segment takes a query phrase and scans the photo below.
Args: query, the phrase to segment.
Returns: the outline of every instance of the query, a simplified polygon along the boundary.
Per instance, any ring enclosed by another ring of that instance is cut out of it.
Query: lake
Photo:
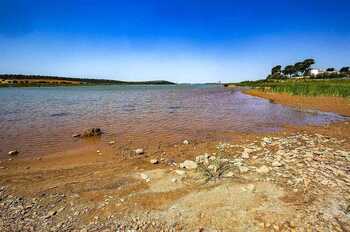
[[[214,132],[218,134],[231,131],[246,132],[266,132],[280,129],[285,125],[318,125],[343,120],[341,116],[331,113],[304,112],[270,102],[266,100],[246,95],[237,90],[228,89],[221,86],[211,85],[116,86],[52,87],[22,88],[0,88],[0,157],[6,157],[9,150],[18,149],[24,156],[43,155],[81,146],[86,142],[72,138],[72,134],[79,132],[91,127],[100,127],[105,133],[101,140],[105,141],[114,140],[120,141],[176,143],[185,139],[193,140],[198,139],[214,139],[207,136]]]

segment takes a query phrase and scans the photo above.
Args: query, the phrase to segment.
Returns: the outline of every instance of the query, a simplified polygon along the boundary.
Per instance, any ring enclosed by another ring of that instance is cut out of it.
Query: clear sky
[[[316,59],[316,66],[322,68],[333,67],[337,68],[350,65],[350,0],[255,0],[216,0],[116,0],[112,1],[100,0],[0,0],[0,73],[36,74],[129,80],[145,80],[164,79],[177,82],[206,82],[251,80],[264,78],[274,64],[286,65],[309,57]]]

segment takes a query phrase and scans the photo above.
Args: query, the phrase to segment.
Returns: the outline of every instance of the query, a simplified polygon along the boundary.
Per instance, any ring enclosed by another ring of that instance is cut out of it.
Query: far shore
[[[62,86],[74,86],[109,85],[174,85],[175,83],[163,80],[143,81],[125,81],[105,79],[76,78],[70,77],[48,76],[33,75],[11,74],[0,74],[0,87],[38,87],[45,86],[43,87],[55,86],[53,87]]]

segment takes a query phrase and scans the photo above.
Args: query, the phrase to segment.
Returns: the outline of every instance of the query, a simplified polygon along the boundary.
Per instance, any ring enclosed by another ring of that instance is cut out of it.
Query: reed
[[[246,86],[258,88],[262,89],[265,91],[277,92],[281,92],[288,93],[292,95],[317,96],[329,96],[350,97],[350,79],[342,80],[290,80],[270,81],[266,81],[244,82],[237,84],[241,86]]]

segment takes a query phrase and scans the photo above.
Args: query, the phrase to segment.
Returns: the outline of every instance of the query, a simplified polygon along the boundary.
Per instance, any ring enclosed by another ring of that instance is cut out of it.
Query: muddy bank
[[[244,90],[244,93],[255,96],[268,99],[276,103],[285,105],[297,108],[318,110],[326,112],[333,112],[341,115],[350,116],[350,99],[346,98],[339,97],[319,96],[314,97],[312,96],[293,96],[286,93],[276,93],[254,89]]]

